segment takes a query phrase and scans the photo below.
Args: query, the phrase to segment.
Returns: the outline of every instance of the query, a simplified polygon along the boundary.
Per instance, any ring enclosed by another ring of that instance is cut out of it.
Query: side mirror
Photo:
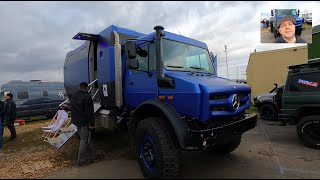
[[[274,16],[273,10],[271,10],[271,16]]]
[[[126,44],[126,51],[129,59],[133,59],[136,58],[137,53],[136,50],[136,43],[133,41],[127,41]]]
[[[136,51],[137,54],[142,57],[147,57],[148,55],[148,51],[144,50],[140,47],[138,47]]]
[[[130,59],[129,62],[129,69],[139,69],[139,61],[136,59]]]

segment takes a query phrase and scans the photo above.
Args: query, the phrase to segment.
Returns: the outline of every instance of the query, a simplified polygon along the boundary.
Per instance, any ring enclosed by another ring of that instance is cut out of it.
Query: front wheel
[[[277,116],[278,111],[277,110],[275,106],[271,104],[263,104],[259,109],[259,113],[262,119],[267,120],[273,120],[273,121],[277,120],[278,117]]]
[[[139,164],[145,178],[175,178],[180,172],[180,163],[181,155],[179,147],[170,123],[166,120],[158,117],[153,117],[142,120],[138,125],[136,131],[136,151]]]
[[[318,115],[314,115],[312,116],[308,116],[301,119],[296,128],[297,134],[300,139],[304,144],[307,148],[308,147],[316,149],[320,149],[320,116]]]

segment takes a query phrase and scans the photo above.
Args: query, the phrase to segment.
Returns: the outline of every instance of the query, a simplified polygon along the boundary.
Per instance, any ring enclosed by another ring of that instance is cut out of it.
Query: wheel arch
[[[187,138],[189,133],[188,131],[188,127],[187,123],[183,120],[179,113],[169,104],[163,101],[161,101],[156,99],[152,99],[147,101],[146,101],[141,104],[134,110],[133,114],[133,118],[130,120],[129,125],[129,132],[131,135],[131,143],[133,140],[134,134],[137,126],[140,121],[147,118],[152,117],[160,117],[164,119],[169,121],[178,141],[180,146],[182,149],[187,147]]]

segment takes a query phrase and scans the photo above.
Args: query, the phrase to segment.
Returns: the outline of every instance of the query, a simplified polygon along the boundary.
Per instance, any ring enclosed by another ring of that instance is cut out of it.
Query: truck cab
[[[64,69],[64,77],[67,94],[73,94],[82,80],[91,84],[93,97],[96,107],[96,122],[107,128],[124,126],[128,128],[132,144],[136,149],[137,158],[141,169],[145,177],[154,178],[169,178],[176,177],[179,173],[181,162],[181,150],[198,150],[229,153],[233,151],[239,146],[242,134],[256,126],[256,114],[246,114],[245,110],[250,107],[251,88],[245,84],[236,82],[217,76],[214,66],[214,60],[205,43],[166,31],[162,26],[153,27],[155,31],[148,34],[144,34],[113,25],[98,34],[78,33],[73,39],[87,40],[82,46],[67,54]]]
[[[300,16],[299,18],[300,12],[300,10],[294,9],[272,9],[271,12],[272,19],[270,25],[271,23],[271,33],[275,34],[274,35],[274,38],[276,38],[280,35],[278,31],[278,27],[276,25],[277,21],[283,17],[289,15],[293,16],[296,20],[295,27],[296,27],[295,34],[298,36],[300,36],[302,31],[304,30],[304,27],[302,26],[303,20]]]

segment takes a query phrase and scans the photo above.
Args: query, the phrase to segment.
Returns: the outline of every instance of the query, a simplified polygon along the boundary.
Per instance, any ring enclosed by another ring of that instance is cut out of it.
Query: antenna
[[[227,45],[225,45],[225,51],[223,52],[226,52],[226,58],[227,72],[227,77],[229,78],[228,68],[227,55]]]
[[[181,34],[176,23],[175,22],[175,27],[176,25],[177,31],[179,32],[180,36]]]

